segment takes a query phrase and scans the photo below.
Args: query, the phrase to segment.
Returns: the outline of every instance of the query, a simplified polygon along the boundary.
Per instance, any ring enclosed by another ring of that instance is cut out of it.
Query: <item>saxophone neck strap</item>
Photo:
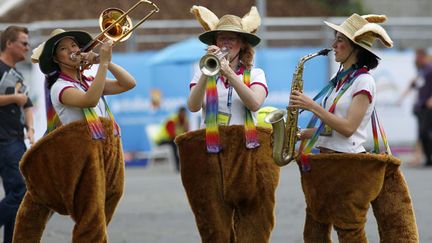
[[[310,164],[308,163],[307,156],[312,150],[313,147],[318,139],[319,135],[322,131],[325,125],[322,121],[318,127],[312,137],[308,140],[303,140],[300,145],[299,150],[300,158],[303,170],[306,171],[310,170]],[[334,97],[333,103],[329,110],[329,112],[333,113],[336,107],[337,103],[343,95],[353,83],[356,78],[360,75],[368,72],[367,68],[361,68],[356,70],[352,70],[352,71],[343,82],[342,86],[335,98]],[[314,115],[313,116],[308,124],[307,128],[313,128],[318,120],[318,116]],[[335,87],[333,85],[333,88],[327,92],[327,99]]]

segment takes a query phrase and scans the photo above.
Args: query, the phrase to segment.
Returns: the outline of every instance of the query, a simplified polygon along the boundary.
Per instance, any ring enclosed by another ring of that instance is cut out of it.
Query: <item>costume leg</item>
[[[184,171],[182,166],[182,176],[183,182],[189,201],[192,210],[195,216],[196,223],[203,243],[225,243],[230,242],[233,232],[232,228],[233,208],[229,207],[224,201],[222,195],[222,190],[221,179],[217,180],[212,180],[220,177],[220,171],[217,167],[213,167],[212,176],[205,172],[210,172],[211,169],[196,173],[191,173],[193,170]]]
[[[339,243],[366,243],[368,242],[364,229],[364,225],[361,226],[356,228],[348,229],[344,229],[334,226],[335,230],[337,231]]]
[[[399,168],[393,165],[389,165],[381,192],[375,200],[371,203],[378,225],[379,233],[381,242],[385,243],[389,242],[396,243],[415,243],[419,242],[417,227],[413,208],[407,185]]]
[[[269,242],[270,235],[274,226],[274,207],[275,201],[270,199],[271,196],[264,195],[260,195],[260,200],[253,201],[252,203],[246,203],[237,208],[235,211],[234,222],[235,220],[234,226],[236,234],[237,239],[236,243],[248,243],[257,242],[264,243]]]
[[[226,195],[226,199],[233,203],[235,206],[234,227],[238,243],[260,242],[263,243],[269,242],[270,236],[275,224],[275,218],[274,214],[275,204],[275,191],[278,183],[279,173],[279,168],[270,160],[259,160],[264,156],[260,153],[255,153],[246,159],[237,161],[225,166],[227,167],[224,174],[226,176],[225,184],[228,188]],[[231,176],[230,173],[236,173]]]
[[[90,159],[87,164],[87,166],[83,169],[79,183],[76,187],[76,193],[72,210],[71,216],[76,223],[73,232],[73,243],[90,242],[96,242],[100,243],[107,242],[106,220],[105,215],[105,173],[103,164],[103,161],[95,159]]]
[[[105,204],[105,208],[106,224],[108,225],[112,218],[116,208],[123,194],[124,188],[124,165],[123,158],[120,154],[116,160],[109,160],[112,161],[117,161],[113,165],[111,170],[107,171],[106,181],[107,185],[106,194]]]
[[[51,211],[46,207],[42,204],[38,203],[34,200],[29,192],[27,192],[24,197],[17,214],[13,242],[16,243],[30,243],[41,242],[42,236]]]
[[[332,242],[331,237],[331,225],[318,222],[312,218],[312,216],[307,213],[306,212],[306,217],[303,235],[305,243],[330,243]]]
[[[204,151],[199,151],[195,149],[195,156],[182,157],[181,173],[182,181],[192,210],[194,214],[197,226],[203,243],[226,243],[231,241],[232,234],[233,208],[226,204],[223,197],[223,186],[222,175],[219,163],[217,160],[208,159],[208,154]]]

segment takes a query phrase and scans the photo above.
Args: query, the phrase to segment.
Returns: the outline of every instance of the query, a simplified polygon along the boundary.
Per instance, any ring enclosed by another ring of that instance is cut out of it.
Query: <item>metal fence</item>
[[[257,47],[275,47],[329,45],[333,37],[334,33],[323,24],[323,20],[339,24],[346,18],[336,17],[267,17],[262,19],[262,24],[259,35],[262,39],[262,43]],[[203,31],[196,20],[149,20],[137,28],[130,39],[121,44],[117,51],[125,51],[130,52],[162,48],[171,44],[191,37],[195,37]],[[392,17],[384,25],[394,42],[396,48],[430,47],[432,38],[432,17]],[[30,42],[32,47],[36,46],[47,38],[52,29],[58,28],[86,30],[94,36],[100,33],[97,19],[87,19],[85,20],[49,21],[35,22],[23,25],[28,27],[30,31]],[[4,29],[11,24],[1,23],[0,29]]]

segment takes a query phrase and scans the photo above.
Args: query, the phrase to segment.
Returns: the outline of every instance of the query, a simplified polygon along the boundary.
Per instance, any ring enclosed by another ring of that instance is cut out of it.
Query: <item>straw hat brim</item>
[[[48,74],[54,71],[59,69],[58,65],[54,62],[53,58],[55,45],[56,45],[58,41],[66,37],[72,37],[77,43],[80,48],[84,46],[89,43],[92,39],[91,35],[86,32],[82,31],[65,31],[51,37],[44,43],[43,49],[39,57],[39,65],[40,69],[44,74]]]
[[[233,28],[220,28],[220,29],[208,31],[203,33],[199,36],[200,41],[208,45],[212,45],[215,44],[216,36],[217,33],[222,31],[233,32],[240,34],[244,37],[246,41],[254,47],[254,46],[258,45],[261,39],[257,36],[254,34],[245,32],[241,30]]]
[[[379,57],[371,47],[359,42],[355,41],[354,38],[351,33],[350,33],[346,30],[340,26],[326,21],[324,21],[325,24],[331,28],[341,33],[352,41],[356,44],[365,49],[371,53],[376,57],[379,59],[380,59]]]

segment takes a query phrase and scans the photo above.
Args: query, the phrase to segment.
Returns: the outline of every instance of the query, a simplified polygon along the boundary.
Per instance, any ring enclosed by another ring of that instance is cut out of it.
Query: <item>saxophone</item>
[[[283,166],[291,162],[295,157],[295,145],[300,135],[299,130],[297,126],[298,122],[298,115],[299,113],[298,108],[294,108],[287,106],[286,110],[277,110],[270,113],[265,117],[265,122],[271,124],[273,129],[273,150],[272,155],[275,162],[278,166]],[[291,86],[291,95],[293,91],[303,91],[303,81],[302,79],[305,62],[317,56],[326,55],[332,50],[330,49],[323,49],[321,51],[307,55],[301,58],[295,69]],[[285,114],[287,114],[286,122],[284,125],[284,120]]]

